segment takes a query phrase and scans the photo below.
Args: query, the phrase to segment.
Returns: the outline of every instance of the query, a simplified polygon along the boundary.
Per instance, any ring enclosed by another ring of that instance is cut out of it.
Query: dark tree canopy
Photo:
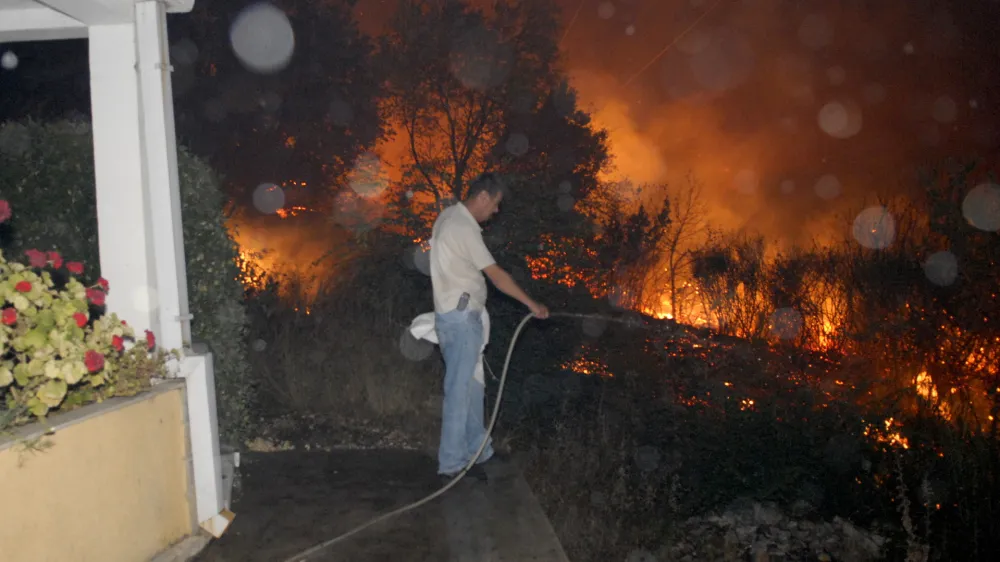
[[[272,72],[256,72],[247,68],[238,58],[230,42],[230,27],[248,3],[235,0],[196,3],[195,11],[171,22],[171,49],[179,140],[200,154],[207,155],[232,186],[241,187],[234,194],[249,194],[259,183],[290,181],[309,184],[306,198],[314,204],[326,203],[360,154],[372,147],[382,131],[377,110],[380,88],[370,66],[371,44],[358,30],[351,16],[351,2],[313,2],[306,0],[277,0],[272,3],[286,14],[294,33],[294,51],[287,65]],[[266,42],[270,38],[262,34],[259,41]]]

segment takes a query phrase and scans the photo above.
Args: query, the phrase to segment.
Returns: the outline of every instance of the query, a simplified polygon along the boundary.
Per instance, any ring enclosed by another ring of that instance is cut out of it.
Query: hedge
[[[27,249],[56,250],[84,263],[99,264],[99,258],[91,125],[81,121],[42,123],[29,120],[0,124],[0,196],[19,210],[0,232],[0,246],[8,256],[19,256]],[[190,309],[194,317],[191,328],[194,342],[206,344],[213,354],[222,438],[231,443],[241,443],[247,438],[250,427],[250,387],[245,334],[248,320],[244,306],[244,293],[237,266],[238,248],[225,225],[224,198],[218,179],[207,163],[179,147],[178,161]],[[96,275],[98,267],[87,268]]]

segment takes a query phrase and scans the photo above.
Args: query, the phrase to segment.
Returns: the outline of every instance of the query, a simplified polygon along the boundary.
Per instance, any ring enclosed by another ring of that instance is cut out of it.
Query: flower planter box
[[[198,532],[190,461],[185,382],[173,379],[135,397],[113,399],[49,417],[48,424],[55,432],[45,436],[46,427],[37,423],[17,429],[13,435],[0,436],[0,496],[4,504],[0,514],[0,559],[14,561],[134,562],[148,560],[186,537]],[[44,436],[41,451],[24,445]]]

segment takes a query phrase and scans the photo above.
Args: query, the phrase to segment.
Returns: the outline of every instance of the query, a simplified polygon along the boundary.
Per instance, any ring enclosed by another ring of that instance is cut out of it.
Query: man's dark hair
[[[506,197],[508,190],[504,182],[498,175],[491,173],[483,173],[470,183],[466,196],[466,199],[470,200],[485,191],[491,198],[495,197],[499,194],[503,194]]]

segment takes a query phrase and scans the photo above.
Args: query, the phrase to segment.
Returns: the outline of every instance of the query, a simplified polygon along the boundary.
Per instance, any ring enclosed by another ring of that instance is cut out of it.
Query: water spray
[[[476,463],[487,445],[496,423],[502,399],[510,362],[514,348],[520,333],[534,314],[529,313],[519,323],[512,336],[501,373],[495,402],[485,436],[476,453],[459,473],[443,487],[421,499],[379,516],[342,534],[318,544],[285,559],[284,562],[306,562],[309,557],[362,531],[377,524],[422,506],[442,495],[458,483]],[[632,325],[636,322],[632,319],[600,314],[591,314],[560,312],[553,312],[549,317],[558,317],[601,320]]]

